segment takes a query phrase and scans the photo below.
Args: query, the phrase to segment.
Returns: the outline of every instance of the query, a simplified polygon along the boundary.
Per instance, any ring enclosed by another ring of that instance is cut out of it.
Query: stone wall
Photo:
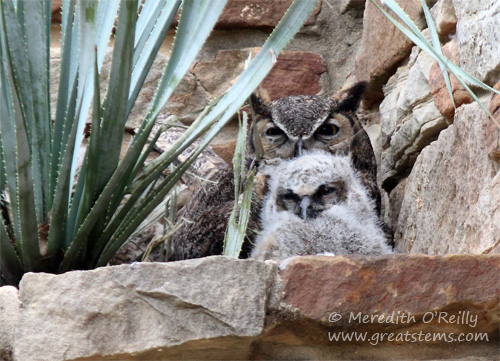
[[[409,255],[369,257],[351,255],[333,257],[321,256],[301,257],[292,261],[281,271],[273,261],[238,260],[221,256],[171,263],[140,263],[73,272],[57,275],[27,273],[21,282],[19,292],[13,287],[0,287],[0,354],[3,360],[9,360],[12,353],[15,361],[94,360],[236,360],[312,360],[448,360],[489,361],[498,360],[500,255],[467,255],[439,256]],[[363,341],[336,341],[334,337],[342,334],[368,338]],[[459,342],[458,337],[482,337],[474,341]]]
[[[362,44],[357,56],[355,74],[358,80],[368,79],[370,83],[368,99],[364,104],[366,111],[378,118],[380,132],[372,138],[377,156],[379,183],[383,191],[384,217],[395,233],[396,250],[403,253],[447,254],[452,253],[500,253],[499,221],[500,217],[499,125],[498,98],[481,89],[473,89],[497,120],[490,119],[477,104],[469,104],[474,100],[452,75],[451,79],[455,109],[437,63],[428,55],[402,37],[368,1],[364,16]],[[444,55],[486,84],[493,86],[500,81],[500,39],[492,24],[500,20],[497,2],[475,2],[452,0],[428,1],[443,47]],[[419,0],[400,2],[419,28],[426,28]],[[428,29],[422,31],[429,38]]]

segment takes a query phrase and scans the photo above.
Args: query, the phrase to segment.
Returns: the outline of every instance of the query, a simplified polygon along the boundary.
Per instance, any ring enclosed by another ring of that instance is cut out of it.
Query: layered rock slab
[[[12,347],[14,339],[14,329],[19,317],[21,304],[19,297],[18,291],[15,287],[9,286],[0,287],[0,360],[9,361],[12,359]]]
[[[352,255],[335,257],[315,256],[295,258],[278,276],[277,263],[230,259],[222,256],[166,264],[148,263],[102,268],[93,271],[71,272],[63,275],[27,274],[20,284],[22,307],[15,334],[14,347],[14,360],[107,360],[254,359],[395,360],[406,354],[405,359],[461,359],[470,356],[478,360],[492,360],[498,357],[498,339],[500,287],[500,255],[455,255],[451,256],[397,255],[370,257]],[[417,333],[484,333],[488,338],[478,342],[421,342],[389,341],[385,339],[358,341],[334,341],[330,335],[340,332],[357,332],[369,335]],[[453,315],[465,315],[464,322],[447,322],[429,318],[435,313],[448,320]],[[361,317],[375,317],[375,321],[362,322]],[[393,322],[376,321],[392,315]],[[414,318],[402,320],[399,314],[406,314]]]
[[[224,341],[224,337],[243,338],[243,346],[235,350],[234,358],[245,358],[249,348],[244,346],[244,338],[258,335],[263,331],[266,312],[267,297],[277,265],[249,260],[241,261],[224,257],[214,257],[169,264],[155,263],[142,263],[102,268],[91,271],[77,271],[59,275],[29,273],[25,275],[20,285],[20,295],[23,305],[23,311],[16,329],[14,348],[15,360],[59,360],[120,358],[132,359],[154,354],[156,359],[169,357],[165,349],[191,341],[208,339]],[[206,347],[217,349],[217,341]]]
[[[499,358],[498,339],[500,282],[500,256],[454,255],[444,257],[413,254],[376,257],[351,256],[323,257],[301,257],[292,261],[282,273],[283,293],[280,309],[270,313],[276,322],[269,327],[256,348],[264,359],[378,360],[465,359],[470,355],[472,360],[495,360]],[[482,334],[483,341],[471,342],[451,341],[453,336]],[[346,336],[353,337],[351,341],[341,338]]]

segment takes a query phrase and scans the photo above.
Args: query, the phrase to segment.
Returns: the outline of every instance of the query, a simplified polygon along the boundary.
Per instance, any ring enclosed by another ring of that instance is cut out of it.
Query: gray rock
[[[187,342],[190,349],[223,347],[226,337],[246,337],[259,335],[263,331],[268,293],[277,270],[275,263],[266,263],[249,260],[242,261],[224,257],[211,257],[202,259],[167,264],[159,263],[143,263],[101,268],[88,272],[77,271],[59,275],[27,273],[20,283],[20,293],[23,306],[15,337],[14,356],[16,360],[70,360],[80,358],[100,359],[106,357],[129,359],[133,356],[143,359],[170,357],[172,353],[162,353],[168,346],[178,350]],[[235,349],[235,358],[243,357],[249,348]],[[195,354],[194,358],[204,358],[205,353]]]
[[[363,9],[365,6],[365,0],[340,0],[339,3],[341,13],[343,13],[352,8]]]
[[[19,317],[21,302],[20,302],[18,290],[12,286],[4,286],[0,288],[0,360],[8,361],[12,360],[12,349],[14,338],[14,329]]]
[[[465,70],[480,80],[491,85],[495,84],[500,74],[500,33],[498,30],[498,25],[500,21],[500,2],[496,1],[483,1],[453,0],[453,4],[456,11],[457,21],[458,19],[456,30],[460,56],[460,65]]]
[[[450,121],[441,114],[435,105],[429,85],[429,75],[433,60],[429,55],[415,47],[413,51],[408,64],[400,67],[394,76],[390,78],[384,90],[385,98],[380,107],[380,114],[381,136],[379,137],[380,161],[379,179],[382,187],[389,191],[411,170],[416,157],[423,148],[436,138],[440,131],[448,126]]]
[[[444,36],[455,32],[457,20],[452,0],[440,0],[431,8],[431,14],[435,23],[437,31],[439,35]]]
[[[454,124],[440,134],[439,139],[424,149],[418,158],[408,179],[405,190],[395,234],[396,248],[401,252],[423,253],[437,255],[452,253],[472,253],[479,254],[500,252],[500,206],[500,165],[488,157],[486,138],[495,126],[476,103],[459,107],[456,113]]]

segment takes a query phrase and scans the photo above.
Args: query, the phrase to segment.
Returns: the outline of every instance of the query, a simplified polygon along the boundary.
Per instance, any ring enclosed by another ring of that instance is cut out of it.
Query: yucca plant
[[[198,118],[172,146],[154,161],[145,166],[145,161],[159,135],[168,125],[155,134],[151,134],[157,117],[204,43],[225,6],[226,1],[196,0],[99,0],[62,0],[61,69],[55,117],[51,119],[49,74],[50,66],[50,17],[51,1],[1,0],[0,5],[0,190],[2,195],[0,218],[0,254],[2,282],[16,285],[24,273],[29,271],[62,272],[73,269],[87,269],[105,265],[151,211],[160,205],[190,165],[245,101],[272,67],[276,57],[299,29],[315,5],[315,1],[295,1],[252,62],[220,100],[208,105]],[[119,158],[125,124],[159,48],[179,8],[181,13],[170,57],[142,123],[125,155]],[[99,75],[112,29],[116,26],[110,74],[105,99],[100,99]],[[90,114],[92,121],[89,141],[84,160],[78,173],[76,159],[80,149],[86,120]],[[177,157],[201,136],[201,143],[184,162],[177,162]],[[175,164],[166,179],[160,179],[165,169]]]

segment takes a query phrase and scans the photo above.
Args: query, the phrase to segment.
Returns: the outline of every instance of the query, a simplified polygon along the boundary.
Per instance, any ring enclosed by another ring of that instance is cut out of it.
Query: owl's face
[[[288,159],[298,156],[304,151],[316,149],[336,154],[344,154],[348,152],[351,140],[359,127],[351,112],[357,108],[366,83],[359,83],[353,87],[344,91],[336,98],[330,99],[317,96],[292,96],[278,99],[266,105],[259,99],[254,96],[252,102],[254,113],[253,125],[250,140],[250,151],[259,152],[262,159],[271,159],[275,158]]]
[[[334,155],[321,151],[315,151],[282,163],[270,170],[271,184],[267,211],[272,213],[287,212],[303,219],[313,219],[325,211],[336,205],[350,203],[349,197],[353,197],[353,183],[357,188],[358,182],[349,157]],[[354,193],[358,192],[354,188]]]

